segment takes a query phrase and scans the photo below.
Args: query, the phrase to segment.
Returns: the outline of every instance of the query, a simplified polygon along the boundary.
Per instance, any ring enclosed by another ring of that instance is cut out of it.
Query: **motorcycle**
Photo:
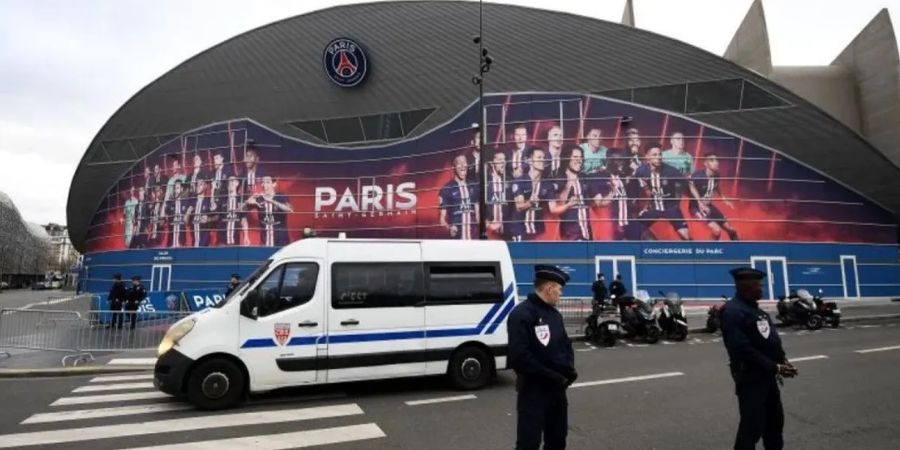
[[[622,325],[618,315],[618,310],[614,303],[609,303],[602,301],[592,301],[592,314],[586,319],[585,330],[585,338],[589,341],[597,343],[606,347],[614,346],[617,338],[623,334]],[[615,301],[615,294],[611,298],[613,302]]]
[[[658,322],[664,336],[673,340],[680,341],[684,341],[688,334],[688,326],[683,303],[680,295],[674,292],[664,293],[660,291],[660,294],[664,297],[661,301],[662,305],[660,309],[661,313]]]
[[[806,296],[812,299],[812,300],[816,306],[817,313],[823,318],[824,322],[836,329],[839,325],[842,313],[836,302],[823,300],[823,293],[822,288],[818,290],[817,295],[813,296],[805,289],[797,290],[797,295],[801,297]]]
[[[722,295],[723,303],[713,305],[709,307],[707,315],[706,330],[709,333],[714,333],[721,328],[721,316],[725,306],[729,299],[726,295]]]
[[[626,337],[642,336],[646,342],[652,344],[658,342],[662,332],[658,322],[659,311],[653,308],[651,299],[646,290],[637,290],[634,296],[623,296],[619,301],[619,307],[622,324]]]
[[[823,317],[819,314],[815,303],[812,297],[806,290],[801,290],[805,292],[803,297],[793,291],[788,297],[780,296],[777,305],[777,317],[783,325],[789,326],[796,324],[804,324],[808,330],[817,330],[821,328],[823,324]]]

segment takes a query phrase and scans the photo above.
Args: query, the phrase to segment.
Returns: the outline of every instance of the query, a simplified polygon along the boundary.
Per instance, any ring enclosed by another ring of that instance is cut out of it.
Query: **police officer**
[[[140,276],[132,276],[132,286],[128,289],[127,296],[127,300],[125,307],[130,323],[130,328],[134,329],[136,325],[137,311],[141,303],[146,297],[146,291],[142,285]]]
[[[225,293],[226,299],[240,284],[240,275],[233,273],[231,276],[230,281]]]
[[[615,296],[616,299],[619,299],[624,296],[627,292],[626,288],[623,282],[620,274],[617,274],[614,281],[610,283],[609,290],[610,294]]]
[[[572,345],[564,326],[563,318],[556,308],[562,294],[562,288],[570,278],[567,274],[554,266],[538,265],[535,269],[534,293],[512,310],[507,323],[509,342],[508,362],[516,373],[517,407],[517,450],[540,449],[542,434],[545,450],[565,449],[566,445],[568,404],[565,391],[577,378]]]
[[[597,275],[597,280],[593,283],[591,288],[593,295],[593,305],[597,305],[601,304],[605,301],[608,296],[608,291],[606,285],[605,276],[602,272]]]
[[[111,313],[110,323],[107,328],[121,328],[123,319],[122,314],[122,308],[123,304],[126,300],[126,293],[127,289],[122,280],[121,274],[116,273],[113,277],[114,281],[107,299]]]
[[[742,267],[729,271],[735,280],[736,292],[734,299],[725,305],[722,320],[723,339],[729,356],[731,373],[735,383],[739,406],[740,422],[734,446],[735,450],[755,449],[756,442],[762,437],[765,450],[778,450],[784,448],[782,435],[784,419],[778,384],[784,376],[790,378],[797,375],[797,369],[788,362],[778,334],[769,315],[758,307],[757,302],[763,297],[762,283],[765,273],[748,267]]]

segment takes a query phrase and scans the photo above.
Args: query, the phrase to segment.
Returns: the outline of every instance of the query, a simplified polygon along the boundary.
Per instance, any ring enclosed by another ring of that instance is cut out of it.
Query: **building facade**
[[[42,227],[24,221],[15,205],[9,196],[0,191],[0,280],[6,283],[11,287],[23,287],[43,278],[49,268],[51,247],[50,238]]]
[[[497,62],[485,79],[485,97],[480,102],[472,78],[479,5],[465,2],[396,2],[338,7],[292,18],[241,35],[192,58],[145,88],[113,115],[88,148],[73,182],[68,206],[71,241],[85,255],[82,275],[85,290],[103,292],[112,273],[142,275],[154,290],[219,288],[232,272],[248,273],[278,248],[314,230],[318,236],[477,239],[483,214],[488,238],[508,240],[521,283],[529,284],[532,264],[549,263],[565,266],[574,279],[567,295],[586,296],[597,273],[622,276],[629,290],[678,291],[686,298],[713,298],[730,293],[729,267],[749,264],[769,273],[765,296],[773,299],[795,288],[822,289],[827,296],[852,298],[900,295],[897,218],[900,201],[900,167],[877,146],[812,102],[757,72],[680,42],[624,25],[514,6],[485,5],[483,42]],[[576,40],[560,35],[557,30],[581,30]],[[623,22],[635,23],[627,10]]]

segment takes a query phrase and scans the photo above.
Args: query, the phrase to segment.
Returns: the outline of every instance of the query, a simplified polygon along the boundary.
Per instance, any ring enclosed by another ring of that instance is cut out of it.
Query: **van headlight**
[[[159,345],[157,353],[160,357],[178,344],[178,342],[192,330],[195,324],[194,318],[190,317],[181,321],[170,327]]]

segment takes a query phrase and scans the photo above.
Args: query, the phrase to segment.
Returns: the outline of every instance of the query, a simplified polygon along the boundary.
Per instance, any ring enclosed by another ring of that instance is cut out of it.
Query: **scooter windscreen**
[[[801,289],[796,292],[798,298],[805,300],[813,300],[813,297],[808,290],[804,289]]]
[[[665,296],[666,301],[670,302],[673,305],[677,306],[681,304],[682,300],[680,296],[681,295],[676,292],[668,292]]]

